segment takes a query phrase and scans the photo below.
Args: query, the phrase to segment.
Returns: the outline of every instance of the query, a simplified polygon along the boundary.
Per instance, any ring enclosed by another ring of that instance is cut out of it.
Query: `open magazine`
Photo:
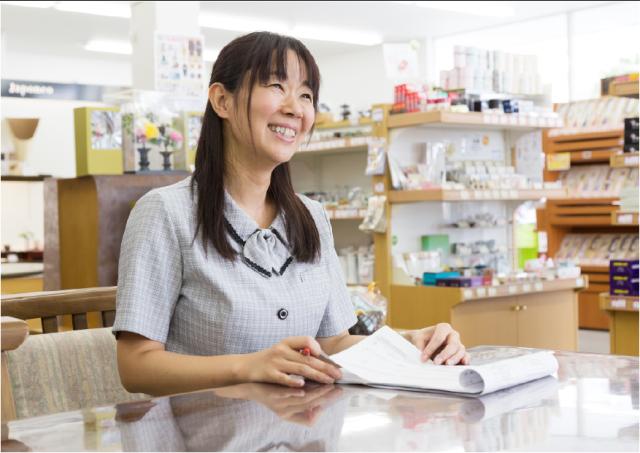
[[[554,374],[559,366],[552,351],[510,347],[476,347],[471,352],[471,364],[467,366],[447,366],[421,362],[420,351],[391,328],[385,326],[367,338],[346,350],[330,356],[331,361],[341,367],[343,378],[337,382],[347,384],[361,384],[377,387],[383,387],[419,391],[448,392],[471,396],[482,395]]]

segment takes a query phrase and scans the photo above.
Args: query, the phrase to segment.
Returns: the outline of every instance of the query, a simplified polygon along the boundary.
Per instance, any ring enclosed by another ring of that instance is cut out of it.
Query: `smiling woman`
[[[299,40],[261,31],[240,37],[222,49],[213,68],[193,176],[173,185],[151,191],[137,202],[128,219],[119,262],[116,320],[113,329],[118,339],[118,365],[123,384],[129,391],[153,394],[168,394],[243,382],[272,382],[299,388],[307,379],[327,384],[341,377],[340,370],[319,358],[325,353],[335,354],[364,338],[347,333],[356,320],[333,243],[331,225],[321,204],[293,192],[288,162],[313,127],[317,107],[320,79],[318,67],[306,47]],[[464,363],[469,360],[456,332],[445,324],[404,334],[423,352],[424,360],[433,354],[435,363]]]

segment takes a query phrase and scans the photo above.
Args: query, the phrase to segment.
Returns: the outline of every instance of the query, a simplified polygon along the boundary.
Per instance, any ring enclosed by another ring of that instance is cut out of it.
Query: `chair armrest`
[[[17,349],[26,339],[29,333],[29,327],[25,321],[11,317],[5,316],[0,317],[1,323],[1,348],[2,352]]]
[[[115,310],[117,287],[105,287],[74,289],[67,290],[1,295],[1,308],[3,314],[21,319],[29,319],[92,312],[101,312]]]

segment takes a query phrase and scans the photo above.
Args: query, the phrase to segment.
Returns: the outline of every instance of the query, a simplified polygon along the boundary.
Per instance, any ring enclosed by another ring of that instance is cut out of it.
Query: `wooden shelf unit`
[[[529,130],[553,127],[557,126],[556,122],[543,118],[536,118],[512,114],[499,114],[475,112],[464,113],[443,111],[426,112],[404,113],[389,115],[387,125],[388,128],[396,128],[428,125],[454,127],[480,127],[484,129],[521,130]]]
[[[624,153],[620,154],[612,155],[609,160],[610,166],[614,168],[634,167],[638,167],[640,163],[640,152],[634,152],[632,153]]]
[[[503,189],[489,190],[455,190],[433,189],[431,190],[395,190],[389,191],[388,198],[389,202],[393,204],[408,203],[430,201],[470,201],[474,200],[499,201],[508,201],[512,200],[516,201],[537,200],[544,198],[562,198],[566,196],[566,191],[562,189],[513,189],[507,190]]]
[[[509,284],[493,287],[457,288],[392,285],[389,317],[391,326],[403,329],[413,329],[440,322],[448,322],[462,333],[465,345],[472,346],[483,344],[500,344],[504,345],[577,350],[577,292],[587,285],[587,277]],[[543,330],[546,334],[540,335]]]
[[[334,129],[364,126],[371,125],[375,122],[370,118],[360,118],[357,122],[353,122],[349,120],[325,122],[316,125],[314,129],[321,130]]]
[[[639,355],[638,341],[639,329],[638,315],[639,309],[639,299],[637,296],[629,297],[611,295],[607,292],[604,292],[599,295],[600,308],[609,314],[610,322],[610,353],[622,355]]]
[[[304,145],[298,150],[294,156],[316,156],[334,154],[342,154],[354,152],[366,152],[368,149],[368,143],[356,144],[352,144],[353,141],[351,137],[346,137],[344,138],[339,138],[332,140],[327,140],[327,145],[333,144],[324,148],[315,148],[309,149]],[[310,144],[310,145],[319,146],[318,141]]]
[[[634,212],[616,211],[611,214],[611,226],[639,226],[639,217],[638,212]]]
[[[577,346],[577,291],[583,288],[573,278],[569,281],[537,282],[482,288],[445,288],[421,286],[405,286],[393,283],[392,253],[394,238],[392,228],[392,209],[394,205],[406,203],[457,201],[512,201],[537,200],[543,198],[566,198],[566,191],[553,189],[521,190],[393,190],[388,168],[384,175],[373,177],[374,194],[387,196],[385,220],[389,226],[385,233],[374,233],[376,255],[375,268],[375,280],[389,301],[388,323],[393,327],[403,329],[422,327],[442,322],[451,322],[460,331],[465,344],[504,344],[557,349],[575,350]],[[505,140],[505,157],[513,159],[509,152],[514,140],[524,133],[535,131],[550,125],[530,122],[516,116],[475,113],[428,112],[390,115],[389,105],[381,105],[377,116],[384,119],[374,127],[374,135],[385,138],[389,144],[392,132],[398,128],[425,127],[458,134],[467,130],[497,131],[502,133]],[[586,287],[587,278],[581,280]]]
[[[637,232],[637,217],[632,217],[632,224],[624,224],[615,221],[619,209],[617,197],[595,197],[585,198],[548,199],[545,208],[537,211],[538,229],[547,233],[548,255],[553,258],[559,249],[563,239],[569,233],[605,232],[614,233]],[[543,132],[543,147],[545,154],[568,152],[579,161],[584,152],[597,153],[601,157],[603,151],[619,153],[608,156],[610,166],[625,166],[625,155],[621,154],[624,134],[623,129],[598,130],[558,129]],[[579,295],[579,324],[581,328],[604,330],[609,329],[609,317],[599,308],[599,293],[609,291],[609,266],[583,266],[582,270],[589,278],[589,287]],[[556,181],[560,173],[544,170],[544,181]],[[583,160],[582,164],[601,162]]]

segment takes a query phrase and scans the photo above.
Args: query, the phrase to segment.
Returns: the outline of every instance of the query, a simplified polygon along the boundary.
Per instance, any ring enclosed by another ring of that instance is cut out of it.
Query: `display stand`
[[[587,286],[587,278],[550,281],[520,282],[497,287],[449,288],[405,285],[393,282],[392,251],[401,252],[409,251],[419,243],[420,234],[435,233],[442,229],[443,211],[463,203],[471,208],[486,204],[503,211],[510,220],[520,201],[567,196],[563,189],[489,190],[393,190],[388,169],[384,176],[374,177],[374,193],[387,196],[386,214],[388,227],[385,233],[374,235],[376,254],[376,278],[383,292],[389,299],[389,323],[392,327],[408,329],[422,327],[448,321],[459,331],[466,344],[505,344],[575,350],[577,346],[577,291]],[[424,140],[455,137],[465,133],[486,134],[488,138],[502,145],[504,163],[511,164],[513,148],[517,139],[524,133],[536,131],[553,123],[505,115],[469,113],[431,112],[390,115],[388,106],[374,106],[374,116],[379,119],[374,128],[378,136],[386,138],[390,144],[389,153],[408,148],[416,134],[422,134]],[[509,250],[511,270],[515,268],[517,258],[513,222],[508,222],[493,233]],[[550,322],[554,325],[552,329],[545,328]]]
[[[573,194],[565,199],[549,199],[546,204],[546,208],[538,211],[538,230],[546,232],[549,257],[555,257],[561,246],[563,240],[567,234],[628,233],[638,233],[638,214],[619,212],[619,197],[602,195],[597,193],[588,194]],[[578,165],[608,164],[613,168],[638,166],[638,153],[622,153],[623,129],[612,130],[580,132],[575,130],[565,134],[560,130],[545,133],[543,140],[544,153],[548,156],[560,153],[570,153],[571,166]],[[605,330],[609,329],[609,317],[599,307],[599,293],[609,291],[609,268],[607,264],[595,265],[582,263],[582,270],[589,278],[590,286],[579,295],[579,328]],[[545,181],[555,181],[560,177],[561,171],[544,170]]]
[[[639,326],[638,316],[639,310],[639,297],[634,297],[612,296],[607,293],[601,293],[599,297],[600,308],[608,313],[610,318],[610,353],[622,355],[639,355],[639,350],[638,344]]]
[[[348,188],[361,187],[363,193],[370,193],[371,177],[365,175],[368,145],[373,138],[372,131],[372,121],[366,117],[356,121],[325,122],[316,126],[311,141],[303,143],[290,162],[291,174],[294,190],[299,193],[306,192],[334,194],[341,191],[343,198]],[[336,251],[349,247],[369,247],[372,242],[371,235],[361,231],[357,228],[364,218],[366,211],[366,204],[359,206],[352,206],[345,204],[326,203],[325,209],[332,224]],[[370,282],[359,278],[346,280],[353,285],[366,285]]]

